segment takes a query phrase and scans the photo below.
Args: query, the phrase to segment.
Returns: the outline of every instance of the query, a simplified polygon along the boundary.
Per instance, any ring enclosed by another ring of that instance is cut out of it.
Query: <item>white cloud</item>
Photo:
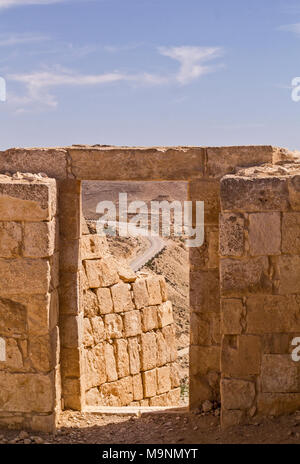
[[[220,56],[221,52],[221,47],[209,47],[187,46],[181,46],[179,47],[160,47],[159,52],[163,55],[178,61],[180,64],[180,69],[176,76],[177,81],[182,84],[186,84],[213,70],[213,66],[204,65],[203,63],[216,58]]]
[[[59,3],[66,0],[0,0],[0,9],[3,8],[7,8],[16,6],[35,5],[43,5],[50,4]]]
[[[6,35],[0,34],[0,47],[13,46],[21,44],[23,44],[35,42],[40,42],[48,39],[46,38],[48,37],[29,34],[14,34]]]
[[[293,24],[283,25],[279,27],[279,30],[284,31],[290,32],[296,34],[296,35],[300,35],[300,23],[295,23]]]

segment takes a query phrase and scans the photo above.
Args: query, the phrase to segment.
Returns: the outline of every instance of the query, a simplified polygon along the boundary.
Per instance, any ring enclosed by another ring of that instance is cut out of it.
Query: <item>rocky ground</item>
[[[103,415],[85,414],[68,411],[63,412],[56,435],[0,430],[0,444],[77,444],[81,443],[88,444],[250,444],[300,444],[300,411],[295,414],[275,419],[271,418],[260,424],[256,423],[251,425],[239,426],[224,430],[220,430],[219,419],[219,408],[206,413],[191,414],[178,412],[168,413],[150,413],[140,416]]]

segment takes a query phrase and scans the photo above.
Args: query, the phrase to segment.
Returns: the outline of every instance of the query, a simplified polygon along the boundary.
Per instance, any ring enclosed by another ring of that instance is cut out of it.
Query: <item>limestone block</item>
[[[56,415],[54,412],[53,414],[43,415],[33,415],[31,419],[30,428],[31,430],[41,432],[50,433],[54,433],[56,426]]]
[[[76,317],[72,315],[61,315],[60,320],[61,340],[62,346],[71,348],[75,347],[79,347],[82,343],[83,335],[83,315],[81,314]]]
[[[278,259],[279,272],[280,278],[279,286],[278,290],[279,294],[287,294],[300,293],[300,281],[299,277],[300,269],[300,256],[293,256],[281,255]]]
[[[54,179],[45,179],[41,181],[30,182],[25,180],[13,180],[9,178],[0,178],[0,217],[2,221],[27,221],[31,222],[46,221],[50,220],[56,213],[56,183]]]
[[[206,271],[196,270],[198,271],[190,270],[190,304],[194,311],[200,310],[207,312],[219,312],[220,304],[220,293],[219,270],[213,270]]]
[[[144,393],[144,397],[147,398],[155,396],[157,391],[157,373],[156,369],[152,369],[154,370],[149,370],[145,372],[142,372],[143,385]]]
[[[27,331],[26,318],[26,306],[15,301],[10,299],[0,298],[0,336],[25,335]]]
[[[81,374],[81,369],[83,362],[83,354],[81,348],[62,348],[61,353],[61,370],[64,377],[75,377],[79,378]]]
[[[19,294],[31,294],[29,295],[48,293],[50,282],[50,265],[48,261],[43,259],[0,259],[0,291],[2,296],[16,293],[17,288]]]
[[[108,314],[104,316],[105,330],[106,334],[106,338],[109,339],[121,338],[122,337],[123,325],[122,317],[120,315],[116,314]]]
[[[143,387],[142,378],[141,374],[137,374],[132,377],[133,389],[133,397],[135,401],[138,401],[143,399]]]
[[[271,163],[273,156],[273,148],[270,146],[234,146],[230,147],[207,147],[207,169],[206,173],[209,177],[220,178],[229,173],[234,172],[234,169],[238,166],[254,166],[258,164]]]
[[[111,147],[73,147],[68,149],[72,165],[72,172],[77,179],[88,180],[120,180],[131,181],[136,180],[140,181],[145,180],[186,180],[192,178],[202,177],[204,170],[205,149],[200,147],[168,147],[164,148],[148,147],[141,148]]]
[[[219,258],[219,228],[216,226],[204,226],[204,240],[203,244],[199,247],[190,247],[188,251],[189,251],[189,259],[190,265],[202,270],[214,269],[218,268]]]
[[[64,403],[64,407],[67,408],[77,410],[81,410],[83,405],[83,400],[82,389],[81,387],[82,383],[80,379],[76,378],[65,378],[63,381],[63,385],[64,397],[63,395]]]
[[[103,258],[108,255],[109,251],[107,242],[106,237],[103,237],[97,234],[91,234],[87,235],[82,235],[80,242],[81,250],[81,254],[82,260],[91,260]]]
[[[261,372],[262,388],[262,392],[279,393],[290,393],[299,391],[298,384],[298,369],[297,364],[292,360],[290,355],[278,355],[268,354],[263,356],[262,361],[262,374]]]
[[[242,321],[245,311],[242,300],[238,299],[221,299],[221,334],[241,334],[243,328]]]
[[[249,215],[249,239],[250,253],[252,256],[265,255],[273,255],[280,254],[281,242],[281,220],[279,212],[272,212],[268,213],[254,213]]]
[[[190,348],[190,371],[192,375],[207,375],[211,371],[220,372],[220,346],[196,346],[192,345]]]
[[[263,344],[263,350],[264,354],[287,354],[294,348],[291,344],[291,339],[294,335],[286,333],[270,334],[267,333],[262,336]]]
[[[141,370],[144,371],[152,369],[156,367],[157,350],[156,341],[156,336],[154,332],[149,332],[147,333],[143,333],[141,336]]]
[[[173,325],[169,325],[162,328],[162,333],[163,335],[168,348],[167,352],[168,362],[171,362],[176,361],[177,357],[177,350],[176,331],[174,323]]]
[[[220,185],[218,181],[201,179],[189,182],[189,198],[193,201],[203,201],[205,205],[204,210],[204,221],[206,225],[213,224],[218,224],[220,207]]]
[[[150,306],[142,309],[141,313],[142,315],[142,330],[145,332],[153,330],[158,328],[158,307],[154,306]]]
[[[300,330],[299,305],[298,299],[296,295],[285,296],[279,295],[253,295],[247,299],[247,325],[246,332],[255,334],[273,333],[296,332]]]
[[[300,213],[283,213],[282,222],[282,252],[290,254],[300,254]],[[299,199],[300,197],[300,191],[299,193]]]
[[[57,223],[55,219],[51,219],[53,220],[49,222],[26,222],[24,225],[24,247],[23,256],[31,258],[42,258],[51,256],[54,252],[55,248],[56,230]]]
[[[111,296],[111,292],[109,288],[98,288],[97,290],[96,288],[96,293],[98,300],[99,306],[99,310],[100,314],[108,314],[113,312],[113,304]]]
[[[157,394],[161,394],[167,392],[171,389],[171,381],[170,366],[165,366],[157,368]]]
[[[120,283],[111,287],[111,291],[114,309],[114,312],[118,313],[121,312],[129,311],[134,309],[134,306],[131,299],[130,285],[125,283]]]
[[[85,317],[83,320],[83,332],[84,330],[83,339],[83,343],[84,347],[91,347],[94,345],[94,341],[93,332],[91,324],[90,319]]]
[[[223,256],[243,256],[244,252],[244,232],[245,224],[244,218],[242,214],[226,213],[220,214],[220,254]]]
[[[104,343],[101,343],[91,349],[85,349],[85,371],[84,375],[85,379],[85,388],[89,389],[93,387],[98,386],[106,382],[107,378],[106,372],[105,359]]]
[[[99,260],[87,260],[83,261],[87,275],[88,280],[90,288],[107,287],[118,283],[119,279],[116,268],[115,260],[110,256]]]
[[[107,381],[110,382],[114,381],[118,379],[117,369],[115,356],[114,353],[114,348],[111,344],[106,342],[105,345],[105,361],[107,377]]]
[[[287,415],[295,412],[300,409],[300,393],[258,393],[257,404],[257,414],[260,416],[266,416],[270,415],[274,416]]]
[[[248,259],[243,261],[231,259],[222,259],[220,263],[221,288],[224,295],[237,295],[253,293],[271,293],[272,289],[272,283],[268,274],[269,265],[267,257],[255,257],[257,258]]]
[[[171,390],[167,393],[166,392],[168,405],[173,406],[178,406],[180,403],[180,388],[176,388]]]
[[[149,296],[149,305],[157,305],[161,303],[162,303],[161,289],[160,284],[160,280],[158,276],[151,276],[146,279],[146,283]]]
[[[125,313],[123,317],[124,325],[125,337],[129,337],[139,335],[141,332],[141,316],[140,311],[134,310],[133,311],[129,311]]]
[[[59,348],[57,346],[58,341],[57,338],[50,340],[49,335],[44,335],[42,336],[34,336],[30,337],[29,342],[29,357],[31,361],[33,368],[38,371],[43,372],[49,372],[56,364],[54,356],[52,359],[52,350],[56,352],[55,348]],[[53,344],[51,344],[51,340]]]
[[[120,279],[124,282],[129,283],[135,282],[135,281],[137,278],[136,274],[126,262],[121,262],[123,263],[118,263],[117,267],[117,271]]]
[[[250,375],[256,375],[260,373],[261,363],[261,338],[253,335],[243,335],[237,336],[237,342],[231,336],[225,335],[222,340],[221,357],[221,370],[224,375],[228,377],[246,377]]]
[[[160,367],[161,366],[165,365],[169,360],[170,359],[170,355],[169,348],[163,335],[161,331],[157,331],[156,334],[157,355],[156,365]]]
[[[221,396],[222,406],[226,409],[231,410],[243,410],[247,409],[251,407],[254,401],[255,397],[255,386],[253,382],[243,380],[231,379],[223,379],[221,382]]]
[[[79,239],[64,239],[60,238],[60,270],[64,272],[76,273],[80,271],[82,266],[82,263],[80,251],[81,251]],[[87,289],[90,285],[86,285]]]
[[[59,297],[59,310],[61,314],[70,314],[77,315],[84,307],[84,301],[85,295],[82,296],[83,293],[82,280],[81,278],[82,274],[81,272],[74,273],[68,272],[64,272],[60,274]],[[85,315],[88,316],[88,311]]]
[[[140,348],[138,340],[136,337],[132,337],[128,339],[128,348],[129,356],[130,372],[132,375],[137,374],[140,372]]]
[[[172,363],[170,366],[170,373],[171,387],[172,389],[176,388],[180,386],[180,381],[179,368],[177,363]]]
[[[137,309],[143,308],[144,307],[149,306],[149,297],[147,289],[146,282],[144,279],[137,279],[133,285],[132,284],[134,299],[135,305]]]
[[[10,338],[5,340],[5,345],[6,361],[0,361],[0,370],[9,370],[13,372],[21,372],[25,370],[23,363],[22,351],[18,345],[18,341],[12,338]],[[24,354],[27,355],[27,353]]]
[[[162,276],[158,276],[159,278],[160,285],[161,289],[162,301],[164,302],[168,300],[168,292],[165,278]]]
[[[291,207],[294,211],[300,211],[300,177],[299,175],[295,175],[288,179],[288,181],[289,199]]]
[[[158,306],[158,308],[157,312],[159,328],[162,328],[173,323],[174,321],[173,317],[172,304],[170,301],[167,301]]]
[[[104,308],[101,305],[102,302],[99,297],[99,296],[98,292],[97,295],[91,290],[86,290],[83,294],[83,303],[84,313],[85,317],[92,317],[96,316],[100,313],[103,314],[103,312],[101,312],[101,308]],[[108,289],[104,289],[109,292],[109,296],[110,298],[110,290]],[[101,295],[103,295],[103,292],[101,292]],[[97,289],[100,290],[105,290],[103,289]],[[109,299],[107,300],[109,303]]]
[[[102,317],[96,316],[97,317],[93,317],[89,320],[91,321],[92,333],[93,331],[94,344],[97,344],[101,342],[105,339],[105,328],[104,323]]]
[[[235,176],[228,175],[221,180],[221,203],[223,211],[228,211],[232,212],[241,211],[253,212],[274,211],[287,211],[289,208],[289,201],[287,183],[286,179],[282,178],[268,176],[255,178]]]
[[[85,393],[85,402],[87,406],[101,406],[101,397],[98,388],[97,389],[96,387],[91,389]]]
[[[48,413],[53,411],[54,407],[54,376],[51,374],[15,374],[1,371],[0,374],[0,409],[4,411],[17,412],[23,412],[25,413],[35,411],[35,412]]]
[[[118,377],[120,378],[129,376],[130,373],[129,368],[128,341],[124,339],[117,339],[119,340],[115,340],[115,345],[116,357],[117,367]]]
[[[122,406],[126,406],[130,404],[133,400],[133,392],[132,377],[126,377],[117,381],[105,384],[100,386],[99,390],[101,397],[101,404],[105,406],[116,406],[114,407]]]
[[[14,222],[0,222],[0,257],[5,258],[13,258],[21,255],[22,249],[22,227],[20,223]]]

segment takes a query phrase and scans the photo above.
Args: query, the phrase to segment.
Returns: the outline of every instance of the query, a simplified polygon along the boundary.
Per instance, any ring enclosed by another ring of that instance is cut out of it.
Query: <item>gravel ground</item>
[[[219,409],[205,414],[159,413],[145,414],[140,417],[134,416],[83,414],[75,412],[66,411],[62,414],[57,432],[55,435],[20,432],[5,430],[0,430],[0,443],[13,443],[32,444],[36,443],[75,444],[81,443],[88,444],[191,444],[212,444],[285,443],[300,443],[300,412],[292,415],[274,419],[270,419],[261,424],[234,427],[226,430],[221,430],[219,423]]]

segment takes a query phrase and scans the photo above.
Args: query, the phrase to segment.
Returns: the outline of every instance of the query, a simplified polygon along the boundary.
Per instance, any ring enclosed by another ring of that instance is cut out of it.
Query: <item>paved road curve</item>
[[[159,252],[163,249],[165,248],[166,244],[164,240],[160,237],[156,237],[148,236],[147,239],[148,239],[150,243],[150,247],[141,255],[135,258],[130,264],[131,267],[135,272],[142,268],[145,264]]]

